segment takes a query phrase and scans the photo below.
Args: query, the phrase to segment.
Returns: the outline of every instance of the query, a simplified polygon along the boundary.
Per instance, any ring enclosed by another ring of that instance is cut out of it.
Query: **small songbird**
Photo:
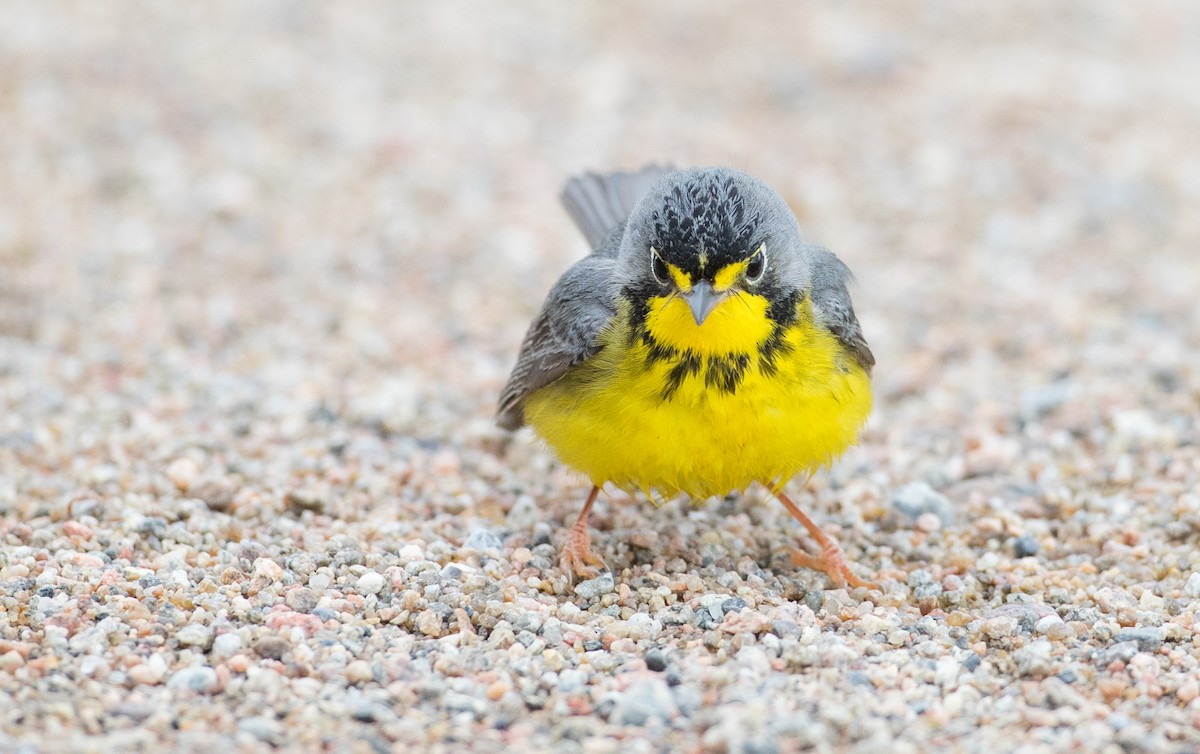
[[[761,484],[771,491],[819,544],[820,556],[794,551],[793,564],[823,570],[837,584],[879,588],[852,573],[839,548],[782,491],[787,481],[825,466],[855,442],[872,406],[870,375],[874,360],[855,316],[846,285],[852,274],[832,252],[805,243],[795,216],[779,194],[751,175],[724,168],[675,170],[650,167],[637,172],[578,176],[564,186],[563,203],[595,251],[571,267],[554,286],[524,339],[517,362],[499,401],[498,424],[512,430],[527,422],[565,464],[585,474],[594,485],[561,551],[560,564],[570,577],[596,575],[605,562],[591,550],[587,516],[603,484],[670,498],[683,491],[698,501]]]

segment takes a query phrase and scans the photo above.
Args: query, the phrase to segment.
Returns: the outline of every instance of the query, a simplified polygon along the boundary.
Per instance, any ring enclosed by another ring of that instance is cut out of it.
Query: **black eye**
[[[746,277],[747,281],[752,283],[757,282],[763,277],[766,269],[766,261],[765,246],[760,246],[748,263],[746,269]]]
[[[651,265],[652,273],[659,283],[664,284],[668,284],[671,280],[670,272],[666,264],[655,249],[651,246]]]

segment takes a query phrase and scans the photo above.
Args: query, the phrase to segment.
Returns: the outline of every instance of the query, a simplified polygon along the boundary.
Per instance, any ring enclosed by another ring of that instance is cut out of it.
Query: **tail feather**
[[[592,248],[598,248],[619,225],[625,222],[636,203],[661,177],[674,169],[669,166],[649,165],[637,171],[600,174],[590,172],[571,178],[562,189],[561,200],[567,211],[583,233]]]

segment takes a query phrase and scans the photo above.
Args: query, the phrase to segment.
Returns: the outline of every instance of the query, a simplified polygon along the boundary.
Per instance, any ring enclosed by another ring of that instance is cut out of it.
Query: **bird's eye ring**
[[[763,278],[766,268],[766,261],[765,243],[758,247],[754,254],[747,263],[745,274],[747,282],[754,283],[758,282]]]
[[[651,269],[654,276],[659,283],[665,285],[671,281],[670,269],[654,247],[650,247],[651,261]]]

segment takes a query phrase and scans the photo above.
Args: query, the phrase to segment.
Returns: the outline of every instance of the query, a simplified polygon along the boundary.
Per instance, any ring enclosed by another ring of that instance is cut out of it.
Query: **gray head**
[[[635,299],[664,292],[677,292],[686,299],[699,325],[725,294],[732,290],[748,290],[775,299],[810,286],[812,259],[793,213],[777,192],[755,177],[725,168],[702,168],[668,173],[638,201],[629,218],[619,253],[619,277],[622,288]]]

